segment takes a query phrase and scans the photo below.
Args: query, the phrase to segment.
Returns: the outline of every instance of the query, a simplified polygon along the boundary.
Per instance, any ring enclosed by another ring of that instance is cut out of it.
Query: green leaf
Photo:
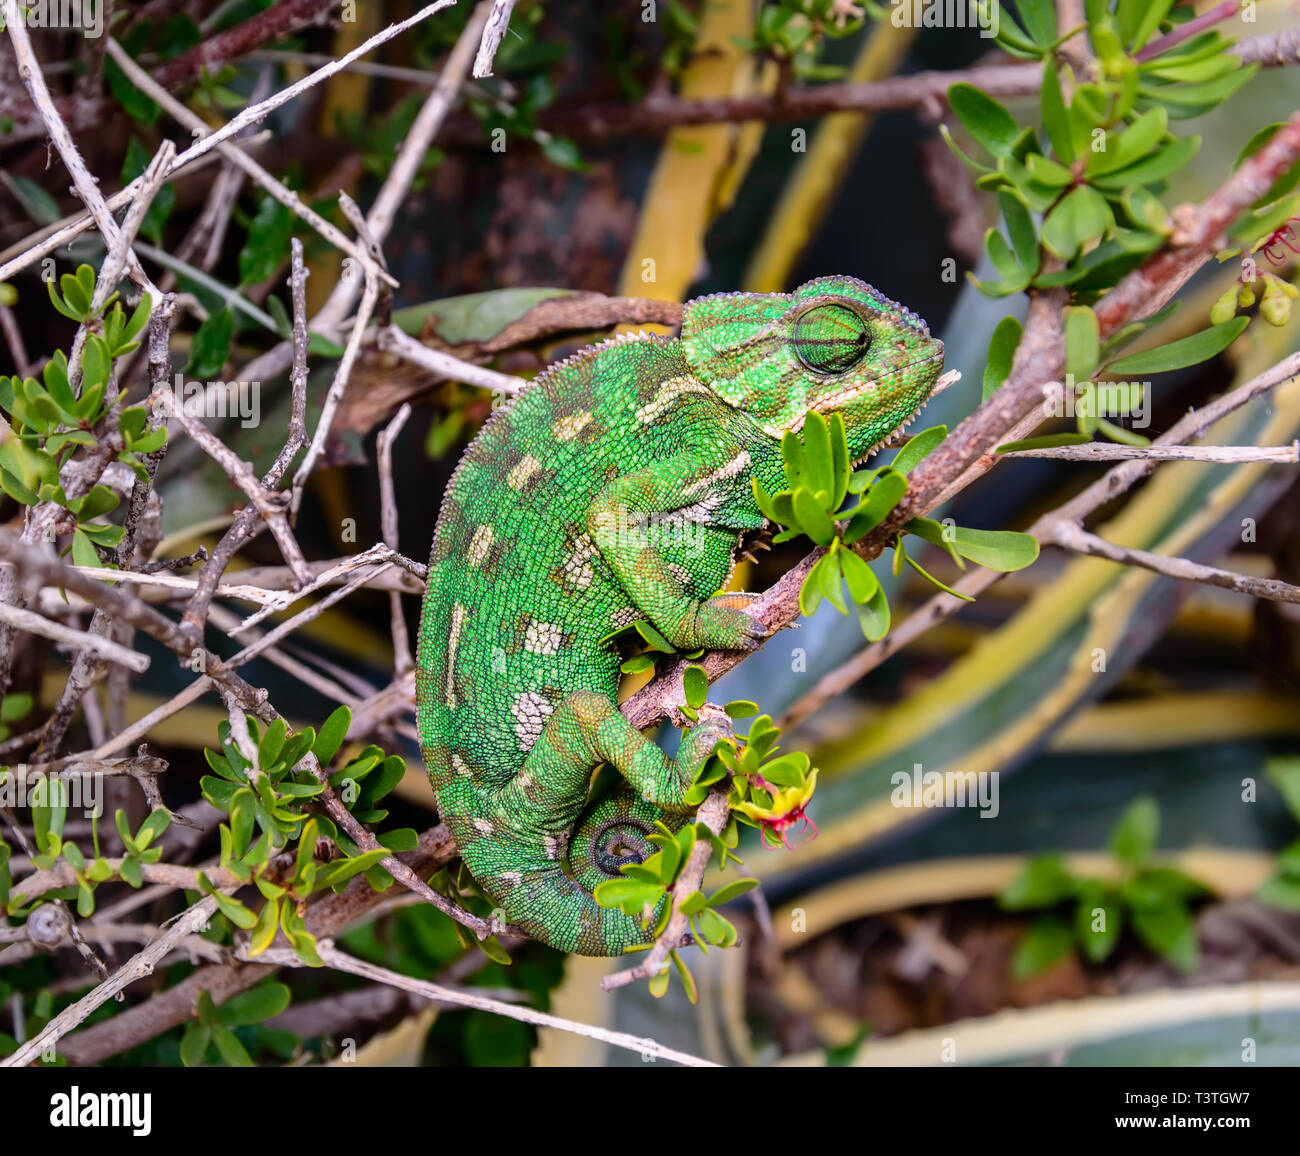
[[[1037,919],[1023,935],[1012,960],[1011,973],[1014,979],[1022,981],[1047,971],[1060,963],[1072,953],[1074,942],[1071,929],[1064,919],[1054,914],[1049,914]]]
[[[1168,133],[1168,113],[1164,107],[1157,106],[1140,116],[1123,132],[1117,135],[1111,148],[1111,136],[1107,136],[1107,150],[1090,153],[1086,170],[1090,178],[1113,172],[1131,165],[1148,156]]]
[[[891,614],[887,596],[883,586],[878,585],[875,594],[865,603],[856,605],[860,629],[867,640],[871,642],[879,641],[887,635],[891,624]]]
[[[1248,244],[1258,241],[1280,228],[1290,219],[1300,215],[1300,195],[1291,195],[1255,211],[1248,212],[1239,217],[1229,231],[1230,238]]]
[[[1121,20],[1120,34],[1126,45],[1132,51],[1136,51],[1144,46],[1165,18],[1173,4],[1174,0],[1129,0],[1128,4],[1122,4],[1120,9],[1128,19]]]
[[[1073,163],[1076,156],[1073,145],[1068,114],[1063,98],[1058,71],[1055,61],[1049,57],[1044,60],[1043,82],[1040,91],[1042,121],[1049,140],[1059,159],[1067,165]]]
[[[1279,877],[1266,882],[1256,891],[1254,896],[1259,902],[1285,911],[1300,912],[1300,879],[1293,877]]]
[[[948,433],[946,425],[939,425],[923,431],[910,438],[900,449],[894,459],[889,465],[896,474],[905,475],[942,443]],[[878,485],[885,480],[883,475],[877,483]]]
[[[709,684],[707,674],[702,666],[692,664],[687,667],[683,675],[683,681],[685,697],[688,705],[697,710],[705,703]]]
[[[228,1027],[244,1026],[260,1023],[282,1013],[290,1004],[290,989],[283,983],[271,982],[262,984],[247,991],[234,996],[217,1009],[217,1018],[220,1023]]]
[[[1012,147],[1020,133],[1020,126],[1006,108],[973,85],[962,83],[951,86],[948,91],[949,104],[971,136],[995,156],[1011,155]]]
[[[1275,785],[1281,793],[1284,801],[1293,818],[1300,822],[1300,757],[1276,757],[1266,761],[1265,767],[1267,776]]]
[[[313,744],[312,751],[323,768],[332,761],[345,738],[351,722],[350,708],[345,705],[335,709],[322,725]]]
[[[1087,880],[1080,887],[1074,914],[1075,938],[1082,950],[1085,958],[1092,963],[1102,963],[1113,951],[1119,940],[1122,927],[1123,913],[1114,891],[1097,880]]]
[[[1113,215],[1104,198],[1094,189],[1088,186],[1078,186],[1070,192],[1050,211],[1043,224],[1042,239],[1045,246],[1055,255],[1065,261],[1071,260],[1084,245],[1104,234],[1113,225]]]
[[[187,1024],[180,1043],[180,1056],[183,1065],[187,1067],[197,1067],[202,1065],[211,1036],[211,1028],[194,1021]]]
[[[31,219],[39,225],[49,225],[60,219],[61,215],[57,202],[38,184],[29,178],[19,175],[2,172],[0,178]]]
[[[1066,869],[1060,856],[1049,855],[1036,857],[1029,862],[1021,873],[999,896],[999,903],[1004,909],[1013,910],[1053,907],[1074,895],[1078,885]]]
[[[1099,361],[1099,323],[1091,307],[1077,306],[1067,309],[1065,317],[1066,367],[1076,383],[1091,380]]]
[[[1051,447],[1085,444],[1093,440],[1087,435],[1076,433],[1062,433],[1060,434],[1046,435],[1003,444],[997,447],[997,453],[1010,453],[1024,449],[1053,448]]]
[[[1052,0],[1018,0],[1017,7],[1025,31],[1040,48],[1051,48],[1058,36],[1055,5]]]
[[[120,877],[132,887],[137,890],[142,886],[143,876],[141,862],[133,855],[128,855],[123,858],[119,868]]]
[[[998,192],[998,199],[1008,230],[1008,234],[1014,253],[1017,265],[1024,271],[1032,275],[1039,267],[1040,255],[1036,230],[1028,208],[1019,197],[1004,189]],[[1067,171],[1066,180],[1070,179]]]
[[[1006,316],[998,323],[991,337],[983,377],[982,400],[987,400],[1005,382],[1011,371],[1015,353],[1022,335],[1023,326],[1015,316]]]
[[[866,493],[862,501],[855,507],[843,536],[843,541],[850,546],[881,524],[902,499],[907,489],[906,476],[891,467],[878,475],[877,479]]]
[[[794,491],[793,498],[794,511],[800,529],[819,546],[827,546],[836,536],[835,526],[825,509],[816,499],[811,491],[804,485]]]
[[[1032,535],[1013,531],[990,531],[973,529],[957,526],[954,531],[952,544],[957,553],[979,565],[1002,572],[1013,572],[1029,566],[1037,559],[1039,552],[1039,542]]]
[[[1155,848],[1159,830],[1159,810],[1156,801],[1151,796],[1141,796],[1127,807],[1111,832],[1109,846],[1116,858],[1133,867],[1144,861]]]
[[[211,314],[197,329],[192,340],[189,361],[183,372],[196,378],[211,379],[219,373],[230,355],[230,346],[234,331],[234,317],[230,308],[223,308]]]
[[[90,520],[106,514],[116,508],[119,502],[119,498],[116,492],[104,485],[95,485],[89,493],[76,506],[75,511],[79,520]]]
[[[1123,168],[1096,175],[1092,180],[1100,189],[1120,189],[1135,185],[1148,185],[1166,178],[1186,164],[1198,151],[1202,140],[1198,135],[1178,139],[1148,154],[1142,159]]]
[[[705,942],[724,948],[732,946],[738,939],[737,929],[729,920],[710,908],[706,908],[697,916],[700,936]]]
[[[1194,921],[1186,906],[1180,902],[1170,902],[1158,907],[1132,909],[1130,917],[1134,931],[1147,946],[1180,970],[1189,974],[1196,970],[1199,954]]]
[[[812,492],[813,497],[824,507],[832,505],[831,496],[834,489],[832,450],[829,427],[824,416],[816,411],[808,413],[803,430],[805,483]]]
[[[103,62],[105,80],[110,91],[133,120],[144,126],[151,126],[157,119],[160,111],[158,105],[149,97],[138,89],[112,57],[106,57]]]
[[[250,930],[257,924],[257,916],[242,903],[232,897],[213,890],[211,894],[222,914],[238,927],[244,930]]]
[[[248,237],[239,255],[240,287],[256,285],[270,278],[287,255],[293,220],[290,210],[267,194],[261,200],[258,210],[249,227]]]
[[[720,888],[707,901],[708,907],[718,907],[730,902],[760,885],[759,880],[754,878],[742,878],[729,882]]]
[[[1186,367],[1206,361],[1226,349],[1249,324],[1249,318],[1237,317],[1185,338],[1113,361],[1106,367],[1108,373],[1158,373]]]
[[[850,550],[840,551],[840,565],[846,587],[853,602],[860,605],[869,602],[880,588],[880,584],[874,573],[863,559]]]
[[[225,1063],[232,1067],[253,1067],[253,1061],[234,1033],[227,1028],[220,1026],[214,1026],[211,1030],[212,1040]]]
[[[72,553],[73,560],[76,565],[91,567],[97,567],[101,565],[101,561],[94,545],[83,529],[79,528],[73,532]]]

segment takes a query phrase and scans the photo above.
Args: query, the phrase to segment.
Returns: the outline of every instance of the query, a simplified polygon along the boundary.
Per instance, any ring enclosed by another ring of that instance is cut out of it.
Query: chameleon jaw
[[[961,380],[961,371],[951,370],[937,378],[933,388],[912,413],[890,432],[867,449],[862,455],[855,458],[850,462],[850,468],[856,468],[880,450],[900,445],[906,441],[905,431],[915,420],[931,401]],[[914,363],[922,366],[928,362]],[[929,361],[936,360],[930,357]]]

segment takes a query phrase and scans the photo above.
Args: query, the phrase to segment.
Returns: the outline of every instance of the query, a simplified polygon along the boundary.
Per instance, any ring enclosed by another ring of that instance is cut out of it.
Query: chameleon
[[[766,631],[745,609],[757,595],[724,591],[746,539],[766,528],[752,490],[755,479],[771,492],[785,488],[780,442],[812,413],[843,415],[851,457],[856,463],[917,414],[942,370],[943,346],[918,316],[855,278],[830,275],[786,293],[720,293],[688,301],[677,338],[646,332],[616,336],[551,365],[488,418],[466,449],[447,485],[434,532],[417,643],[417,714],[422,750],[438,808],[472,877],[511,923],[558,950],[585,955],[618,955],[647,938],[637,920],[592,898],[595,886],[657,850],[648,840],[657,820],[676,831],[690,818],[684,797],[697,771],[730,730],[722,711],[702,711],[671,758],[623,717],[617,706],[620,658],[611,636],[644,619],[679,650],[757,648]],[[594,772],[604,763],[617,770],[616,786],[589,800]]]

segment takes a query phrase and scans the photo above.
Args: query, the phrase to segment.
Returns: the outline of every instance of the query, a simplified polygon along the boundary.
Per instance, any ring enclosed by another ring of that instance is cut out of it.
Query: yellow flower
[[[764,831],[776,837],[788,848],[789,844],[787,834],[794,825],[802,821],[812,828],[814,838],[818,832],[816,826],[806,812],[806,808],[814,792],[818,768],[813,768],[806,777],[802,785],[783,788],[778,788],[768,783],[759,775],[754,776],[753,784],[772,795],[772,802],[766,807],[749,800],[734,804],[733,809],[760,824]]]

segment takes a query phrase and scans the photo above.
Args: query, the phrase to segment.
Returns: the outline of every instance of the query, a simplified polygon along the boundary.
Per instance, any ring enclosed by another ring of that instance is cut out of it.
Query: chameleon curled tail
[[[781,436],[801,428],[808,411],[843,414],[851,460],[859,460],[918,409],[942,369],[942,348],[917,317],[852,277],[829,277],[808,283],[791,294],[723,294],[687,302],[680,340],[646,334],[616,338],[552,366],[483,425],[448,482],[434,537],[417,646],[417,711],[424,755],[439,808],[469,870],[511,923],[560,950],[613,955],[647,938],[634,919],[594,903],[593,888],[654,850],[647,840],[657,821],[678,830],[689,813],[684,799],[692,778],[730,727],[707,715],[684,735],[675,760],[631,726],[617,708],[619,658],[607,638],[643,618],[678,650],[754,648],[765,633],[745,611],[750,595],[722,594],[743,538],[766,525],[752,491],[755,480],[772,493],[784,488]],[[616,770],[623,781],[602,799],[587,799],[593,773],[602,763]]]
[[[464,775],[463,755],[455,754],[438,766],[425,750],[440,811],[476,881],[499,903],[505,919],[553,947],[582,954],[612,955],[647,940],[649,933],[620,910],[599,907],[592,894],[601,881],[619,878],[622,865],[641,863],[658,850],[648,839],[659,822],[676,832],[690,816],[680,797],[719,739],[730,735],[730,726],[709,720],[687,733],[676,761],[668,758],[629,725],[608,701],[580,691],[565,698],[525,760],[525,769],[501,789],[485,789]],[[652,796],[654,782],[666,789],[662,807],[624,783],[584,806],[585,778],[602,754],[636,781],[646,776],[646,796]],[[586,739],[577,731],[602,713],[606,716]]]

